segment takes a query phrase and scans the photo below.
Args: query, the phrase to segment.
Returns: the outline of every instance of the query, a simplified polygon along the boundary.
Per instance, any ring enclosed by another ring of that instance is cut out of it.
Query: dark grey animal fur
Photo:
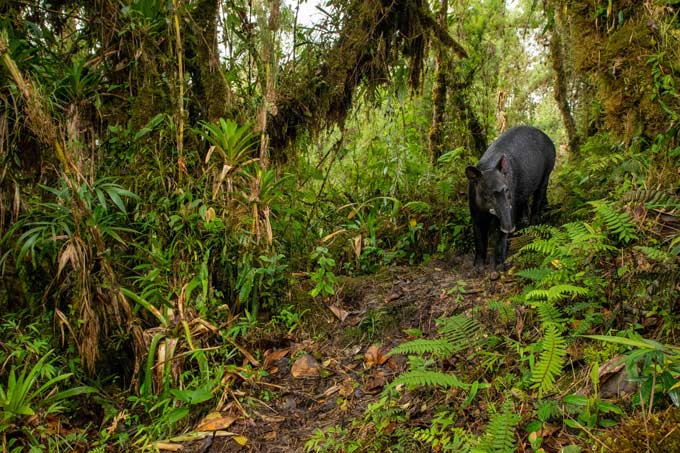
[[[489,232],[497,234],[493,264],[493,268],[501,267],[506,259],[508,247],[508,235],[514,231],[518,225],[525,224],[529,216],[529,198],[532,197],[530,220],[532,225],[540,222],[540,215],[547,203],[546,193],[550,174],[555,164],[555,146],[548,136],[538,129],[528,126],[518,126],[503,133],[487,150],[476,165],[467,167],[469,204],[475,238],[475,266],[479,271],[483,268],[486,258]]]

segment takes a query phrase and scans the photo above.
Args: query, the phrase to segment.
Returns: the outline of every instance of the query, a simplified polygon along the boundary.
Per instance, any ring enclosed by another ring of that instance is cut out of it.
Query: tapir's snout
[[[508,234],[512,233],[517,229],[513,226],[509,228],[500,227],[500,230],[504,233]]]

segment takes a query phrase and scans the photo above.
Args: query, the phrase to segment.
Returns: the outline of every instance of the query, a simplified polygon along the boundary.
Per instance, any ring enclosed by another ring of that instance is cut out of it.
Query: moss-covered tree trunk
[[[230,92],[220,67],[218,40],[218,30],[219,0],[199,0],[192,13],[193,25],[191,32],[191,39],[187,39],[186,52],[187,56],[186,68],[191,77],[192,102],[189,107],[191,121],[194,122],[198,119],[202,119],[212,121],[224,116],[227,111],[230,99]]]
[[[554,11],[556,18],[552,32],[549,45],[554,75],[554,82],[553,87],[554,97],[558,106],[567,134],[569,152],[573,154],[577,151],[579,144],[579,138],[577,134],[575,123],[568,97],[568,81],[563,48],[562,30],[560,30],[558,17],[560,12]]]
[[[435,77],[433,89],[433,98],[432,121],[430,130],[428,136],[429,152],[431,164],[436,164],[444,149],[442,125],[445,115],[448,79],[447,75],[448,65],[447,49],[443,43],[438,42],[435,60]],[[438,22],[441,27],[447,29],[448,4],[448,0],[441,0],[440,8],[438,16]]]

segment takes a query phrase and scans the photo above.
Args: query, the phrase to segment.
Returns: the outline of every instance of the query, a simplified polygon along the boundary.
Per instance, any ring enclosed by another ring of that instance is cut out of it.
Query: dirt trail
[[[436,331],[436,318],[467,312],[482,298],[503,290],[508,282],[473,277],[468,270],[456,271],[457,266],[440,262],[431,262],[428,266],[391,268],[377,275],[340,280],[339,289],[334,297],[310,309],[306,316],[306,323],[289,338],[263,338],[261,346],[265,344],[265,366],[270,375],[252,384],[243,383],[240,388],[243,403],[230,405],[231,415],[238,418],[227,430],[248,437],[244,447],[227,437],[207,438],[186,446],[182,451],[201,452],[284,452],[303,451],[305,443],[316,429],[345,424],[362,415],[369,404],[378,400],[382,387],[407,367],[405,357],[395,357],[388,360],[382,355],[396,345],[408,340],[407,329],[418,329],[427,337]],[[316,365],[320,373],[312,377],[292,377],[301,373],[315,374]],[[303,359],[294,366],[295,361],[306,353],[308,362]]]

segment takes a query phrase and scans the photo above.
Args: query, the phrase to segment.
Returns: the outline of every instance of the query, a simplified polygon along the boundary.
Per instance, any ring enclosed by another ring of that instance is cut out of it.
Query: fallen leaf
[[[264,357],[264,368],[267,369],[273,363],[283,358],[290,352],[290,348],[287,348],[274,351],[269,351],[265,352]]]
[[[376,345],[371,345],[367,350],[364,355],[364,362],[367,367],[371,367],[375,365],[381,365],[385,363],[388,359],[381,351],[380,346]]]
[[[179,444],[175,444],[164,442],[155,442],[154,445],[158,450],[169,451],[181,451],[184,447],[184,445]]]
[[[291,368],[291,375],[295,378],[314,377],[318,377],[320,373],[320,366],[318,362],[314,357],[309,354],[304,354],[296,360],[293,364]]]
[[[376,393],[380,391],[385,384],[385,376],[383,372],[376,369],[374,371],[364,382],[363,388],[366,393]]]
[[[207,415],[201,420],[196,428],[196,431],[213,431],[222,430],[228,428],[237,418],[230,416],[224,416],[218,412],[212,412]]]
[[[247,437],[246,437],[242,435],[237,435],[232,438],[235,442],[242,446],[246,445],[247,441],[248,441]]]
[[[329,307],[330,309],[337,318],[342,322],[346,319],[349,314],[349,312],[345,310],[334,305]]]
[[[350,395],[354,392],[354,385],[355,381],[350,378],[346,378],[345,380],[344,378],[342,385],[339,390],[339,394],[344,397],[346,397]]]
[[[385,297],[384,302],[387,303],[388,303],[395,300],[400,298],[403,295],[400,293],[393,293]]]

